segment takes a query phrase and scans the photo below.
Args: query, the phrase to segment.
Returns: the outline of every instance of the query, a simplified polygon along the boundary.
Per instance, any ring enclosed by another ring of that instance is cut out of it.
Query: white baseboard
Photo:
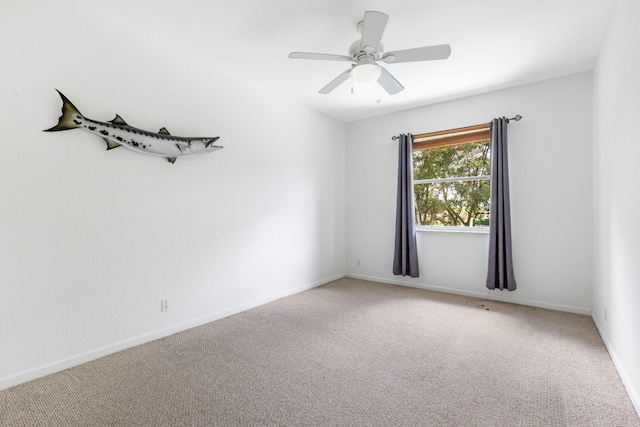
[[[597,317],[593,312],[592,314],[592,318],[610,356],[626,390],[635,409],[640,418],[640,393],[634,387],[622,364],[614,349],[611,345]]]
[[[173,325],[169,327],[154,331],[112,344],[81,354],[64,359],[17,374],[0,379],[0,391],[41,377],[65,370],[129,348],[155,340],[217,320],[248,310],[285,297],[311,289],[344,277],[344,275],[337,275],[322,280],[254,300],[223,310]]]
[[[490,294],[486,292],[478,292],[454,289],[417,283],[410,283],[406,280],[397,280],[354,274],[347,274],[346,277],[357,279],[366,280],[381,283],[397,285],[440,292],[490,300],[548,309],[586,315],[591,315],[591,308],[585,308],[561,305],[519,298],[512,295],[504,296],[494,292]]]

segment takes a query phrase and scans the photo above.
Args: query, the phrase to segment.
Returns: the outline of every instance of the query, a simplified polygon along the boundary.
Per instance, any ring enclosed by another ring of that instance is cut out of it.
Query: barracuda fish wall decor
[[[58,90],[63,102],[62,114],[57,125],[43,131],[48,132],[61,131],[79,128],[102,137],[107,142],[107,150],[123,146],[138,152],[151,155],[165,157],[172,165],[178,157],[212,152],[224,148],[213,143],[220,137],[182,137],[170,135],[164,126],[158,133],[146,131],[129,126],[119,115],[109,122],[100,122],[84,117],[72,103]]]

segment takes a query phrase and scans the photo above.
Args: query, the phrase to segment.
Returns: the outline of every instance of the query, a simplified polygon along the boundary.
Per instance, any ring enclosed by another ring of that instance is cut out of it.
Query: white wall
[[[592,286],[592,74],[587,72],[542,82],[411,110],[347,124],[347,272],[350,276],[477,296],[488,296],[520,303],[588,314],[591,308]],[[509,125],[514,265],[518,289],[513,292],[488,291],[485,286],[488,238],[486,234],[418,232],[418,247],[421,276],[415,280],[391,274],[395,218],[397,145],[390,137],[405,132],[422,133],[484,123],[495,117],[521,114],[525,119]]]
[[[0,4],[0,77],[3,164],[0,177],[0,389],[124,348],[214,319],[343,276],[345,252],[344,235],[345,125],[225,74],[218,65],[154,42],[131,27],[122,34],[100,17],[99,10],[85,3],[22,1],[7,1]],[[107,152],[101,139],[80,130],[51,133],[41,131],[56,124],[62,104],[54,88],[62,90],[88,118],[109,121],[118,112],[130,125],[154,131],[165,125],[173,134],[219,136],[224,149],[206,156],[180,160],[174,166],[161,158],[142,155],[123,148]],[[170,298],[171,311],[160,313],[160,298]]]
[[[637,305],[640,300],[640,223],[637,218],[640,207],[640,193],[637,188],[640,177],[640,139],[638,131],[640,116],[640,28],[637,23],[640,12],[640,3],[635,0],[619,0],[618,4],[594,71],[595,128],[594,137],[594,191],[595,197],[594,232],[594,318],[639,414],[640,412],[640,310]]]

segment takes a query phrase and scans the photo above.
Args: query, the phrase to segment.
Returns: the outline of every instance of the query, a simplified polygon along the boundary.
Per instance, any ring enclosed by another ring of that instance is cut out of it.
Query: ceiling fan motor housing
[[[368,46],[361,50],[361,40],[357,40],[352,43],[349,49],[349,55],[358,65],[368,63],[372,63],[376,62],[379,58],[379,52],[383,52],[383,46],[381,42],[375,49]]]

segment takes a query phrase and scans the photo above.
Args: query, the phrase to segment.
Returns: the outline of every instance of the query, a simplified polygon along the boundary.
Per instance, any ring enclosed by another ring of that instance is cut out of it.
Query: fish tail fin
[[[65,95],[56,89],[61,97],[63,102],[62,109],[62,116],[60,116],[59,121],[57,125],[51,128],[44,130],[45,132],[60,131],[72,129],[79,127],[79,120],[84,118],[84,117]]]

